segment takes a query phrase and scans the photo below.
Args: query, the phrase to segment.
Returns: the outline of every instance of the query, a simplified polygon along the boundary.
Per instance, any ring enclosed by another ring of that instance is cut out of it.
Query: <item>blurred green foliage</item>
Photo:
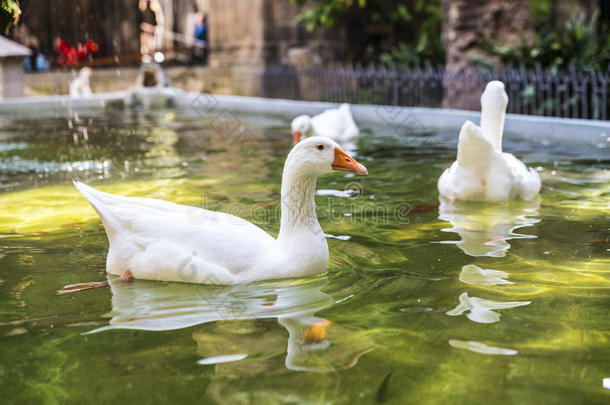
[[[7,34],[12,25],[18,21],[21,12],[18,0],[0,0],[0,33]]]
[[[605,70],[610,62],[610,34],[602,28],[598,34],[597,30],[599,14],[597,10],[588,21],[582,13],[572,16],[561,30],[551,30],[545,29],[535,32],[533,39],[528,40],[522,34],[520,43],[515,45],[503,44],[493,39],[489,41],[487,49],[491,54],[497,56],[504,65],[532,67],[539,66],[546,69],[557,70],[572,66],[578,70],[586,69]]]
[[[412,16],[407,7],[408,1],[401,0],[316,0],[314,6],[306,10],[297,17],[297,20],[305,23],[307,30],[312,31],[315,27],[320,26],[331,27],[345,20],[351,14],[365,14],[370,23],[408,23],[412,21]],[[309,2],[306,0],[292,0],[294,3],[302,5]],[[425,1],[421,0],[415,3],[425,3]]]
[[[445,53],[441,35],[442,7],[440,1],[425,1],[421,0],[415,2],[415,14],[419,26],[419,30],[411,42],[401,42],[390,52],[381,55],[381,60],[384,64],[393,66],[398,64],[417,65],[429,64],[434,65],[444,63]]]
[[[444,49],[441,37],[442,6],[440,0],[298,0],[290,0],[294,3],[302,5],[307,3],[310,7],[297,16],[297,21],[302,22],[308,31],[312,31],[317,27],[333,27],[343,25],[350,25],[362,31],[370,29],[376,33],[369,35],[369,39],[377,34],[376,42],[384,42],[383,46],[376,46],[378,52],[373,56],[369,52],[363,53],[357,62],[381,62],[388,65],[400,64],[421,65],[425,63],[434,64],[444,63]],[[360,43],[361,46],[372,45],[369,43]],[[378,34],[383,31],[383,35]]]
[[[369,28],[383,26],[389,32],[383,40],[383,46],[376,46],[374,51],[364,52],[351,62],[380,62],[387,66],[407,65],[418,66],[443,64],[445,56],[441,33],[442,16],[442,5],[440,0],[290,0],[294,3],[309,6],[297,18],[310,32],[317,27],[354,26],[367,33],[353,41],[358,45],[364,47],[375,41],[370,39]],[[577,69],[605,70],[610,62],[610,28],[598,23],[599,12],[595,12],[589,20],[582,14],[574,14],[565,24],[556,22],[560,0],[530,0],[530,7],[535,27],[534,33],[522,34],[520,43],[509,45],[490,38],[484,46],[484,51],[498,58],[504,65],[516,67],[520,66],[531,67],[540,66],[546,69],[559,70],[572,66]],[[482,66],[489,65],[489,60],[477,60]],[[573,6],[578,2],[568,0]]]

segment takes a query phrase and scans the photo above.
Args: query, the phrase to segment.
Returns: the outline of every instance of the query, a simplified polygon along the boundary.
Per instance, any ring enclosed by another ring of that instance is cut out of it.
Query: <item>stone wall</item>
[[[264,43],[264,28],[263,11],[265,0],[235,0],[228,2],[224,0],[209,0],[208,13],[210,57],[210,65],[214,67],[241,65],[259,65],[264,63],[263,51]]]
[[[270,65],[289,62],[288,53],[291,48],[307,46],[320,57],[321,61],[330,62],[341,58],[344,47],[341,32],[319,28],[312,33],[306,31],[303,26],[296,21],[296,16],[305,9],[288,1],[266,0],[234,0],[230,2],[223,0],[208,0],[206,9],[209,19],[210,61],[211,66],[246,65]]]
[[[257,96],[280,96],[281,88],[275,89],[265,82],[266,69],[279,64],[293,65],[295,69],[306,68],[316,64],[330,63],[340,58],[345,47],[339,31],[319,29],[312,33],[308,32],[296,20],[296,16],[305,9],[288,1],[266,0],[234,0],[230,2],[222,0],[208,0],[207,7],[209,25],[210,67],[231,67],[234,91],[238,94]],[[293,50],[298,50],[297,54],[305,57],[292,58]]]
[[[460,80],[460,77],[474,74],[477,70],[477,59],[493,65],[497,62],[485,52],[482,51],[485,39],[491,38],[506,44],[513,44],[520,43],[522,34],[526,37],[530,36],[533,22],[529,7],[529,0],[513,0],[509,2],[502,0],[443,0],[443,39],[446,50],[446,68],[447,74],[445,82],[446,90],[442,107],[475,110],[480,108],[480,98],[484,85],[473,80]]]
[[[200,66],[192,67],[175,66],[164,69],[173,86],[189,91],[224,94],[242,94],[239,90],[239,83],[234,83],[232,68],[222,67],[217,68]],[[25,96],[36,96],[60,94],[69,94],[69,82],[76,76],[76,72],[57,71],[41,73],[30,73],[25,75]],[[130,67],[119,69],[111,68],[95,69],[90,81],[93,93],[121,91],[133,88],[139,68]]]

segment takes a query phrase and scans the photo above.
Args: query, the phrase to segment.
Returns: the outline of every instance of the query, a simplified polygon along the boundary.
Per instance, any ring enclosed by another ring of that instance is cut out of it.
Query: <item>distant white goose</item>
[[[293,144],[297,143],[302,139],[313,135],[327,137],[339,142],[344,142],[358,135],[359,130],[353,119],[349,104],[345,103],[334,109],[330,109],[312,117],[305,115],[301,115],[295,118],[291,124],[291,129],[293,136]]]
[[[96,210],[103,222],[110,244],[106,266],[107,273],[142,279],[176,281],[206,284],[231,284],[258,280],[302,276],[322,273],[328,265],[328,249],[324,234],[317,219],[314,199],[317,177],[335,170],[363,174],[367,174],[367,169],[349,156],[333,140],[323,137],[312,137],[296,145],[287,157],[282,178],[281,197],[281,223],[277,240],[252,223],[229,214],[183,206],[157,199],[128,197],[104,193],[79,182],[74,184]]]
[[[71,97],[75,98],[86,97],[91,97],[92,93],[90,86],[90,77],[92,74],[92,70],[88,67],[84,67],[79,71],[79,75],[71,81],[69,89]]]
[[[515,198],[529,200],[538,194],[541,186],[540,177],[534,169],[529,169],[512,154],[502,152],[502,138],[508,97],[504,89],[504,84],[499,81],[491,81],[487,85],[481,97],[481,127],[477,126],[470,121],[466,121],[460,131],[458,144],[457,159],[441,176],[438,181],[438,189],[441,196],[450,200],[474,200],[481,201],[502,202]]]

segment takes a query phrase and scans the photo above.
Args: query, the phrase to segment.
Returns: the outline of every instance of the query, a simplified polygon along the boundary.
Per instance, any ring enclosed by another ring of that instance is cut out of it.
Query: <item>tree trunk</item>
[[[480,110],[480,96],[484,86],[477,74],[477,60],[494,65],[498,62],[484,51],[484,44],[492,39],[505,44],[515,44],[521,41],[520,35],[530,36],[533,23],[528,0],[513,0],[509,2],[501,0],[443,0],[443,39],[446,50],[446,73],[444,81],[445,90],[443,102],[443,107],[450,108]]]

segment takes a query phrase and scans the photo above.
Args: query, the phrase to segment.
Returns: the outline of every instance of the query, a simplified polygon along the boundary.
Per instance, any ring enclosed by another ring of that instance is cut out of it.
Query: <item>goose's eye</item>
[[[323,150],[324,149],[324,145],[320,144],[315,147],[319,150]]]

